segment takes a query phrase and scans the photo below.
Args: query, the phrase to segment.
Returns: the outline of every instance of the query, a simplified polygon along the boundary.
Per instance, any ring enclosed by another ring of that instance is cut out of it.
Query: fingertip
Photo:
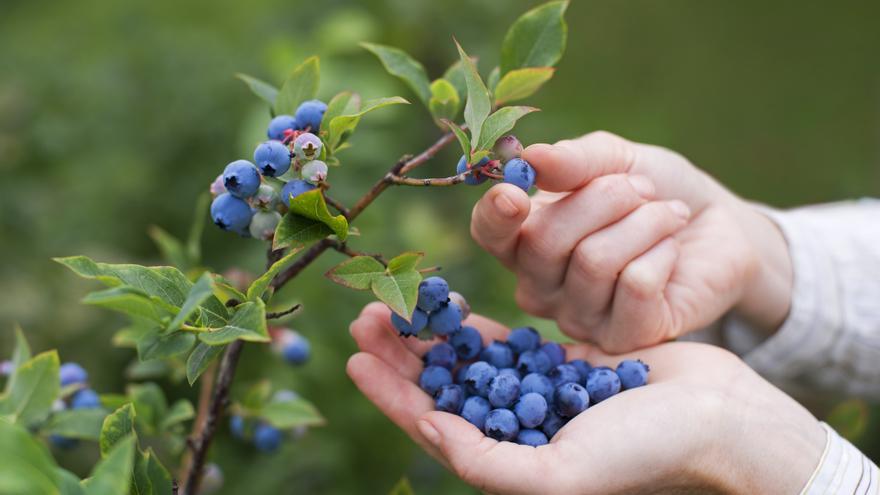
[[[487,206],[491,206],[494,216],[511,221],[525,218],[529,212],[530,204],[529,198],[527,193],[518,187],[507,183],[499,183],[492,187],[486,194],[487,202]]]
[[[384,316],[390,316],[390,310],[387,305],[381,302],[377,301],[373,301],[366,305],[362,310],[359,317],[369,316],[367,315],[383,317]]]

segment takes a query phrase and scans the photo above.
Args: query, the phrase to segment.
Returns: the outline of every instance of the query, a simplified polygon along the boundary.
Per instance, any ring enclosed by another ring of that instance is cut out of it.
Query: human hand
[[[388,308],[373,302],[351,326],[351,332],[361,351],[350,358],[347,371],[361,391],[428,453],[468,483],[489,493],[593,494],[657,492],[694,489],[732,493],[797,493],[808,479],[824,449],[825,433],[817,421],[800,405],[756,374],[734,355],[716,347],[692,343],[671,343],[643,349],[634,354],[609,356],[586,344],[566,346],[569,359],[583,358],[596,365],[612,365],[623,359],[638,357],[651,365],[649,385],[626,391],[587,409],[568,423],[544,446],[536,448],[494,440],[457,415],[435,411],[433,401],[416,383],[423,366],[420,356],[435,343],[399,337],[390,325]],[[481,330],[484,340],[505,339],[508,329],[493,321],[474,314],[465,323]]]
[[[623,352],[665,341],[706,326],[734,307],[759,327],[773,332],[788,314],[792,275],[785,240],[772,222],[678,154],[658,147],[634,143],[601,131],[577,139],[529,146],[522,155],[537,170],[537,184],[541,191],[529,198],[523,191],[506,183],[492,187],[473,209],[471,232],[476,241],[518,275],[516,302],[530,314],[555,319],[563,332],[576,339],[594,342],[607,352]]]

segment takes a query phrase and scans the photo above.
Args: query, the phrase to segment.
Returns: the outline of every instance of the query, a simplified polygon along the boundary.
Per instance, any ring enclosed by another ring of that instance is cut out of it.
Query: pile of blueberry
[[[286,435],[296,439],[301,438],[308,429],[304,426],[296,427],[287,432],[275,427],[268,423],[257,418],[247,418],[238,414],[230,416],[230,429],[233,436],[240,440],[251,442],[258,451],[269,453],[276,451],[280,446]],[[289,390],[277,390],[270,402],[287,402],[295,400],[299,397],[296,392]]]
[[[471,185],[477,185],[481,184],[490,178],[501,178],[503,182],[513,184],[527,192],[534,185],[536,174],[532,166],[520,157],[524,147],[514,135],[506,135],[497,140],[493,149],[493,159],[487,156],[482,159],[476,164],[472,165],[468,164],[466,157],[462,155],[456,167],[456,173],[461,174],[468,170],[474,171],[465,178],[465,183]]]
[[[70,409],[94,409],[102,407],[100,397],[95,391],[88,387],[88,372],[77,363],[70,362],[60,365],[59,375],[62,391],[73,389],[73,393],[65,394],[67,396],[57,400],[53,405],[54,412]],[[54,434],[49,437],[50,442],[55,446],[62,449],[70,449],[77,446],[79,442],[75,439]]]
[[[280,114],[270,121],[267,131],[268,140],[259,144],[253,153],[253,162],[246,160],[236,160],[229,164],[210,186],[211,193],[214,197],[211,207],[211,217],[214,223],[223,230],[232,231],[242,236],[270,240],[291,198],[316,188],[327,178],[328,166],[322,159],[324,148],[318,133],[327,105],[319,100],[309,100],[300,105],[293,116]]]
[[[419,386],[434,398],[436,410],[458,414],[492,438],[536,447],[545,444],[570,420],[592,405],[603,401],[622,391],[645,385],[648,379],[649,366],[639,360],[624,360],[615,368],[593,367],[583,359],[566,360],[566,350],[556,342],[541,342],[541,337],[533,327],[513,328],[505,342],[495,341],[485,346],[478,329],[460,324],[470,311],[462,296],[450,292],[446,281],[439,277],[431,277],[420,283],[418,303],[411,322],[392,314],[392,323],[402,336],[441,337],[447,339],[433,346],[424,356],[425,367],[419,378]]]

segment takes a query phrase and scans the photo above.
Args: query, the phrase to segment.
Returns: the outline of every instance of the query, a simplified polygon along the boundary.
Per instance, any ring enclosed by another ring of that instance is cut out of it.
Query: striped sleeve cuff
[[[835,432],[830,426],[822,421],[821,426],[826,430],[826,445],[818,466],[802,491],[800,495],[835,495],[839,494],[864,495],[880,495],[880,471],[877,466],[854,446]]]

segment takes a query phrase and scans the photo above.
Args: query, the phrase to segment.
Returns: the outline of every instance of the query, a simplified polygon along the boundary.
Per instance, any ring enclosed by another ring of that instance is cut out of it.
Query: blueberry
[[[521,429],[516,438],[516,443],[522,445],[526,445],[534,447],[545,445],[549,443],[548,439],[544,433],[538,430],[532,429]]]
[[[554,396],[555,387],[553,385],[551,380],[545,375],[538,373],[530,373],[523,378],[521,382],[521,393],[525,394],[533,392],[542,395],[548,403],[552,403]]]
[[[87,382],[88,378],[88,373],[78,363],[68,362],[70,363],[65,363],[60,366],[59,371],[60,383],[62,387],[74,384],[83,384]]]
[[[101,401],[99,395],[94,391],[90,389],[81,389],[72,396],[70,405],[71,409],[92,409],[101,407]]]
[[[328,167],[326,163],[320,160],[311,160],[304,165],[301,172],[302,178],[308,182],[313,184],[317,184],[326,180],[328,172]]]
[[[449,287],[447,282],[441,277],[434,276],[424,279],[419,285],[417,306],[424,311],[429,312],[437,310],[446,303],[449,297]]]
[[[289,329],[282,329],[274,333],[273,349],[282,356],[284,360],[291,364],[298,365],[305,363],[310,358],[310,343],[306,338],[297,332]]]
[[[235,438],[242,439],[245,437],[245,421],[243,417],[238,415],[231,415],[229,421],[229,425],[231,433]]]
[[[474,327],[464,326],[461,330],[453,335],[449,340],[450,344],[454,347],[459,359],[464,360],[474,359],[478,355],[482,349],[482,338],[479,332]]]
[[[455,349],[448,343],[443,342],[434,345],[424,356],[423,359],[426,366],[440,366],[452,370],[456,364],[457,356]]]
[[[256,194],[250,198],[248,200],[252,207],[262,211],[275,211],[280,201],[280,196],[277,190],[272,186],[268,184],[261,184],[258,189]]]
[[[561,416],[570,418],[575,416],[588,408],[590,400],[590,396],[585,388],[578,384],[569,382],[562,385],[556,389],[555,396],[555,404],[557,413]]]
[[[278,212],[274,211],[259,211],[254,214],[248,227],[249,233],[253,238],[263,240],[269,240],[273,238],[276,229],[282,218]]]
[[[466,376],[468,369],[470,365],[468,364],[463,364],[456,370],[455,374],[454,383],[461,385],[465,385]]]
[[[450,335],[458,331],[461,327],[461,311],[455,303],[449,302],[438,309],[430,313],[429,317],[428,326],[435,335]]]
[[[514,368],[510,367],[511,368],[502,368],[498,370],[498,375],[502,375],[505,374],[510,375],[515,377],[519,380],[522,378],[519,372]]]
[[[523,150],[523,147],[520,141],[513,135],[507,135],[498,139],[495,144],[493,149],[495,157],[503,163],[506,163],[515,158],[519,158]]]
[[[568,419],[560,416],[552,409],[549,409],[544,421],[541,425],[540,428],[548,438],[552,439],[561,428],[567,423]]]
[[[316,160],[320,157],[323,144],[319,137],[309,132],[304,132],[295,138],[293,152],[296,159],[302,164],[304,164],[309,161]]]
[[[221,172],[215,179],[211,184],[209,188],[210,193],[212,197],[216,197],[224,193],[228,192],[225,187],[223,183],[223,175]]]
[[[78,439],[74,438],[65,437],[57,434],[53,434],[49,436],[49,440],[52,445],[62,450],[69,450],[74,448],[79,445]]]
[[[402,336],[413,336],[417,334],[427,326],[428,320],[428,315],[416,307],[411,318],[411,322],[407,322],[405,319],[393,312],[391,314],[391,323],[399,333]]]
[[[587,376],[592,369],[591,363],[581,359],[576,359],[568,362],[567,364],[574,366],[577,370],[580,375],[579,383],[584,384],[586,383]]]
[[[478,361],[469,366],[465,376],[465,386],[470,394],[487,397],[489,385],[492,379],[496,377],[498,373],[497,368],[483,361]]]
[[[228,192],[236,197],[244,199],[253,196],[257,191],[261,182],[259,171],[252,163],[246,160],[237,160],[227,165],[223,173],[223,177],[224,185]]]
[[[269,177],[276,177],[284,174],[290,168],[291,160],[290,152],[289,148],[280,141],[276,140],[269,140],[258,145],[254,152],[253,158],[255,163],[262,175]]]
[[[547,373],[552,367],[552,363],[550,358],[543,350],[537,350],[533,351],[527,351],[521,354],[517,362],[517,368],[521,374],[538,373]]]
[[[497,340],[491,343],[482,351],[480,359],[489,363],[498,368],[506,368],[514,366],[515,362],[513,350],[505,343]]]
[[[259,451],[266,452],[272,452],[278,449],[281,443],[282,437],[282,432],[278,429],[266,423],[260,423],[254,428],[253,441],[254,445]]]
[[[508,334],[507,343],[517,355],[527,351],[539,349],[541,339],[539,333],[532,327],[518,327],[520,328],[515,328]]]
[[[491,406],[485,398],[478,396],[471,396],[464,401],[464,404],[461,410],[461,417],[468,421],[479,429],[483,430],[486,418],[491,409]]]
[[[301,102],[294,115],[295,119],[302,129],[307,129],[312,132],[317,133],[320,129],[320,124],[327,107],[325,103],[316,99]]]
[[[474,171],[466,176],[464,180],[465,184],[472,185],[479,185],[486,181],[488,177],[477,172],[490,162],[489,157],[485,157],[472,167]],[[457,164],[456,169],[456,174],[461,174],[468,170],[467,158],[463,155],[462,155]]]
[[[447,368],[436,366],[429,366],[422,371],[419,378],[419,384],[422,389],[431,396],[434,396],[442,386],[452,384],[452,376],[450,372]]]
[[[488,398],[490,403],[497,408],[508,408],[512,406],[520,396],[520,380],[516,377],[509,374],[499,374],[491,380],[488,390]]]
[[[300,128],[295,118],[289,115],[279,115],[272,119],[269,124],[267,131],[267,135],[270,140],[283,140],[285,136],[283,131],[290,130],[296,130]]]
[[[564,348],[559,344],[555,342],[547,342],[542,345],[540,349],[546,353],[550,358],[552,366],[556,366],[560,365],[564,363],[566,359],[566,352]]]
[[[450,384],[440,387],[435,396],[435,410],[458,414],[461,409],[465,395],[461,385]]]
[[[504,165],[504,182],[512,184],[522,189],[527,192],[534,184],[535,178],[535,171],[529,163],[519,158],[513,158]]]
[[[253,211],[246,201],[233,196],[228,193],[224,193],[216,197],[211,205],[211,216],[214,224],[224,230],[236,232],[240,232],[247,229],[253,215]]]
[[[316,189],[316,186],[303,180],[291,180],[286,183],[282,189],[280,196],[281,196],[281,201],[285,206],[289,205],[290,200],[298,196],[303,193]]]
[[[449,291],[449,301],[454,303],[458,305],[461,311],[463,320],[468,318],[471,313],[471,308],[467,301],[462,294],[454,291]]]
[[[521,425],[525,428],[535,428],[543,423],[548,411],[548,403],[544,396],[538,393],[530,392],[521,396],[519,400],[514,407],[514,411]]]
[[[519,430],[519,423],[514,413],[507,409],[494,409],[488,413],[484,426],[484,430],[487,436],[499,441],[510,441],[517,437]]]
[[[621,382],[619,377],[614,371],[607,367],[596,367],[589,374],[586,382],[586,386],[593,403],[598,403],[618,393],[621,388]]]
[[[640,360],[624,360],[619,363],[616,370],[616,373],[620,380],[621,388],[625,390],[638,387],[647,384],[648,373],[650,370],[649,366]]]
[[[566,383],[576,383],[581,384],[581,376],[577,369],[572,364],[562,364],[555,367],[548,372],[547,376],[552,382],[554,387],[558,387]]]

